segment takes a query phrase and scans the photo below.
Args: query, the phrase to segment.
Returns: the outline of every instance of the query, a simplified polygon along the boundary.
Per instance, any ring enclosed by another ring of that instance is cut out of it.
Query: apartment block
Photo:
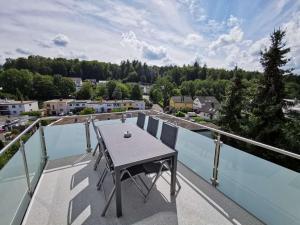
[[[0,115],[12,115],[16,116],[19,115],[24,112],[37,111],[39,110],[38,103],[37,101],[24,101],[6,100],[0,100]]]

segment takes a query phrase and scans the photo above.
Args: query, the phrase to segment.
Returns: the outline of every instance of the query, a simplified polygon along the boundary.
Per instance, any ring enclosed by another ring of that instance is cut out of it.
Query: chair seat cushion
[[[133,166],[128,168],[127,169],[131,175],[131,176],[135,176],[139,174],[141,174],[145,172],[143,166],[141,165],[135,165],[137,166]],[[121,179],[121,181],[123,181],[131,177],[127,174],[129,173],[125,173]]]
[[[149,162],[151,163],[147,163],[143,164],[143,167],[146,174],[157,173],[158,173],[161,166],[161,163],[159,162]],[[169,169],[164,165],[162,169],[162,171],[166,171]]]

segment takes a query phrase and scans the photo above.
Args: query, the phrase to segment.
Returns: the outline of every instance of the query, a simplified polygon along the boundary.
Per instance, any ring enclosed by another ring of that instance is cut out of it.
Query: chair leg
[[[95,156],[97,150],[99,146],[99,144],[98,142],[94,150],[92,155]]]
[[[142,189],[142,187],[138,184],[134,178],[133,176],[132,178],[132,176],[128,170],[124,170],[121,176],[121,180],[123,176],[123,175],[127,173],[128,174],[130,178],[133,182],[137,188],[138,190],[141,194],[144,199],[146,196]]]
[[[101,151],[99,151],[99,154],[94,164],[94,170],[96,171],[99,164],[103,155]]]
[[[143,185],[147,190],[148,192],[149,190],[149,188],[145,182],[140,176],[139,174],[138,176],[137,176]]]
[[[105,169],[102,174],[97,184],[97,190],[100,190],[104,181],[106,176],[108,172],[106,168]]]
[[[101,214],[102,217],[104,217],[108,208],[110,204],[116,189],[116,187],[114,186],[109,196],[109,198]]]
[[[161,176],[163,167],[165,166],[165,163],[162,163],[157,173],[156,172],[156,176],[150,187],[146,196],[144,200],[145,203],[147,201],[149,196],[152,189],[156,183],[159,177]]]

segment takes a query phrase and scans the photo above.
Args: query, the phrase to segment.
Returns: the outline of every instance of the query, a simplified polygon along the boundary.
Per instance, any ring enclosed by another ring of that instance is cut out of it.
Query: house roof
[[[199,110],[201,112],[208,113],[213,115],[217,112],[220,107],[220,104],[218,100],[213,96],[196,96],[195,99],[198,99],[200,101],[201,105],[201,107],[198,107],[197,110]]]
[[[60,103],[58,102],[68,103],[74,101],[74,99],[54,99],[46,101],[43,103]]]
[[[176,103],[193,103],[193,99],[189,96],[172,96],[171,99]]]
[[[195,99],[196,99],[198,98],[201,103],[208,102],[213,102],[215,104],[220,104],[218,100],[213,96],[195,96],[194,100]]]
[[[0,99],[0,105],[17,105],[21,104],[20,105],[24,104],[28,104],[38,102],[33,100],[23,101],[8,100],[4,100]]]

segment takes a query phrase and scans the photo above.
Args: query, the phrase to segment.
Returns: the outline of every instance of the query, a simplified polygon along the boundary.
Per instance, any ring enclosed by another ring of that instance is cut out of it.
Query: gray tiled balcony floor
[[[147,203],[144,203],[134,186],[129,180],[122,184],[123,217],[116,218],[115,213],[115,205],[113,200],[105,218],[100,215],[112,186],[111,178],[108,176],[105,181],[104,190],[97,191],[95,187],[99,177],[100,171],[92,170],[93,160],[86,159],[79,163],[72,165],[72,163],[81,156],[75,156],[49,162],[41,178],[22,224],[31,225],[53,225],[76,224],[95,225],[99,224],[103,225],[118,224],[123,225],[127,224],[166,225],[191,225],[195,224],[200,225],[216,225],[243,224],[247,225],[254,224],[262,224],[261,222],[241,208],[205,181],[196,175],[183,165],[179,163],[178,168],[178,179],[182,187],[178,192],[176,196],[171,198],[169,193],[170,189],[169,185],[170,175],[166,172],[159,180]],[[146,181],[150,182],[150,178],[144,177]]]

